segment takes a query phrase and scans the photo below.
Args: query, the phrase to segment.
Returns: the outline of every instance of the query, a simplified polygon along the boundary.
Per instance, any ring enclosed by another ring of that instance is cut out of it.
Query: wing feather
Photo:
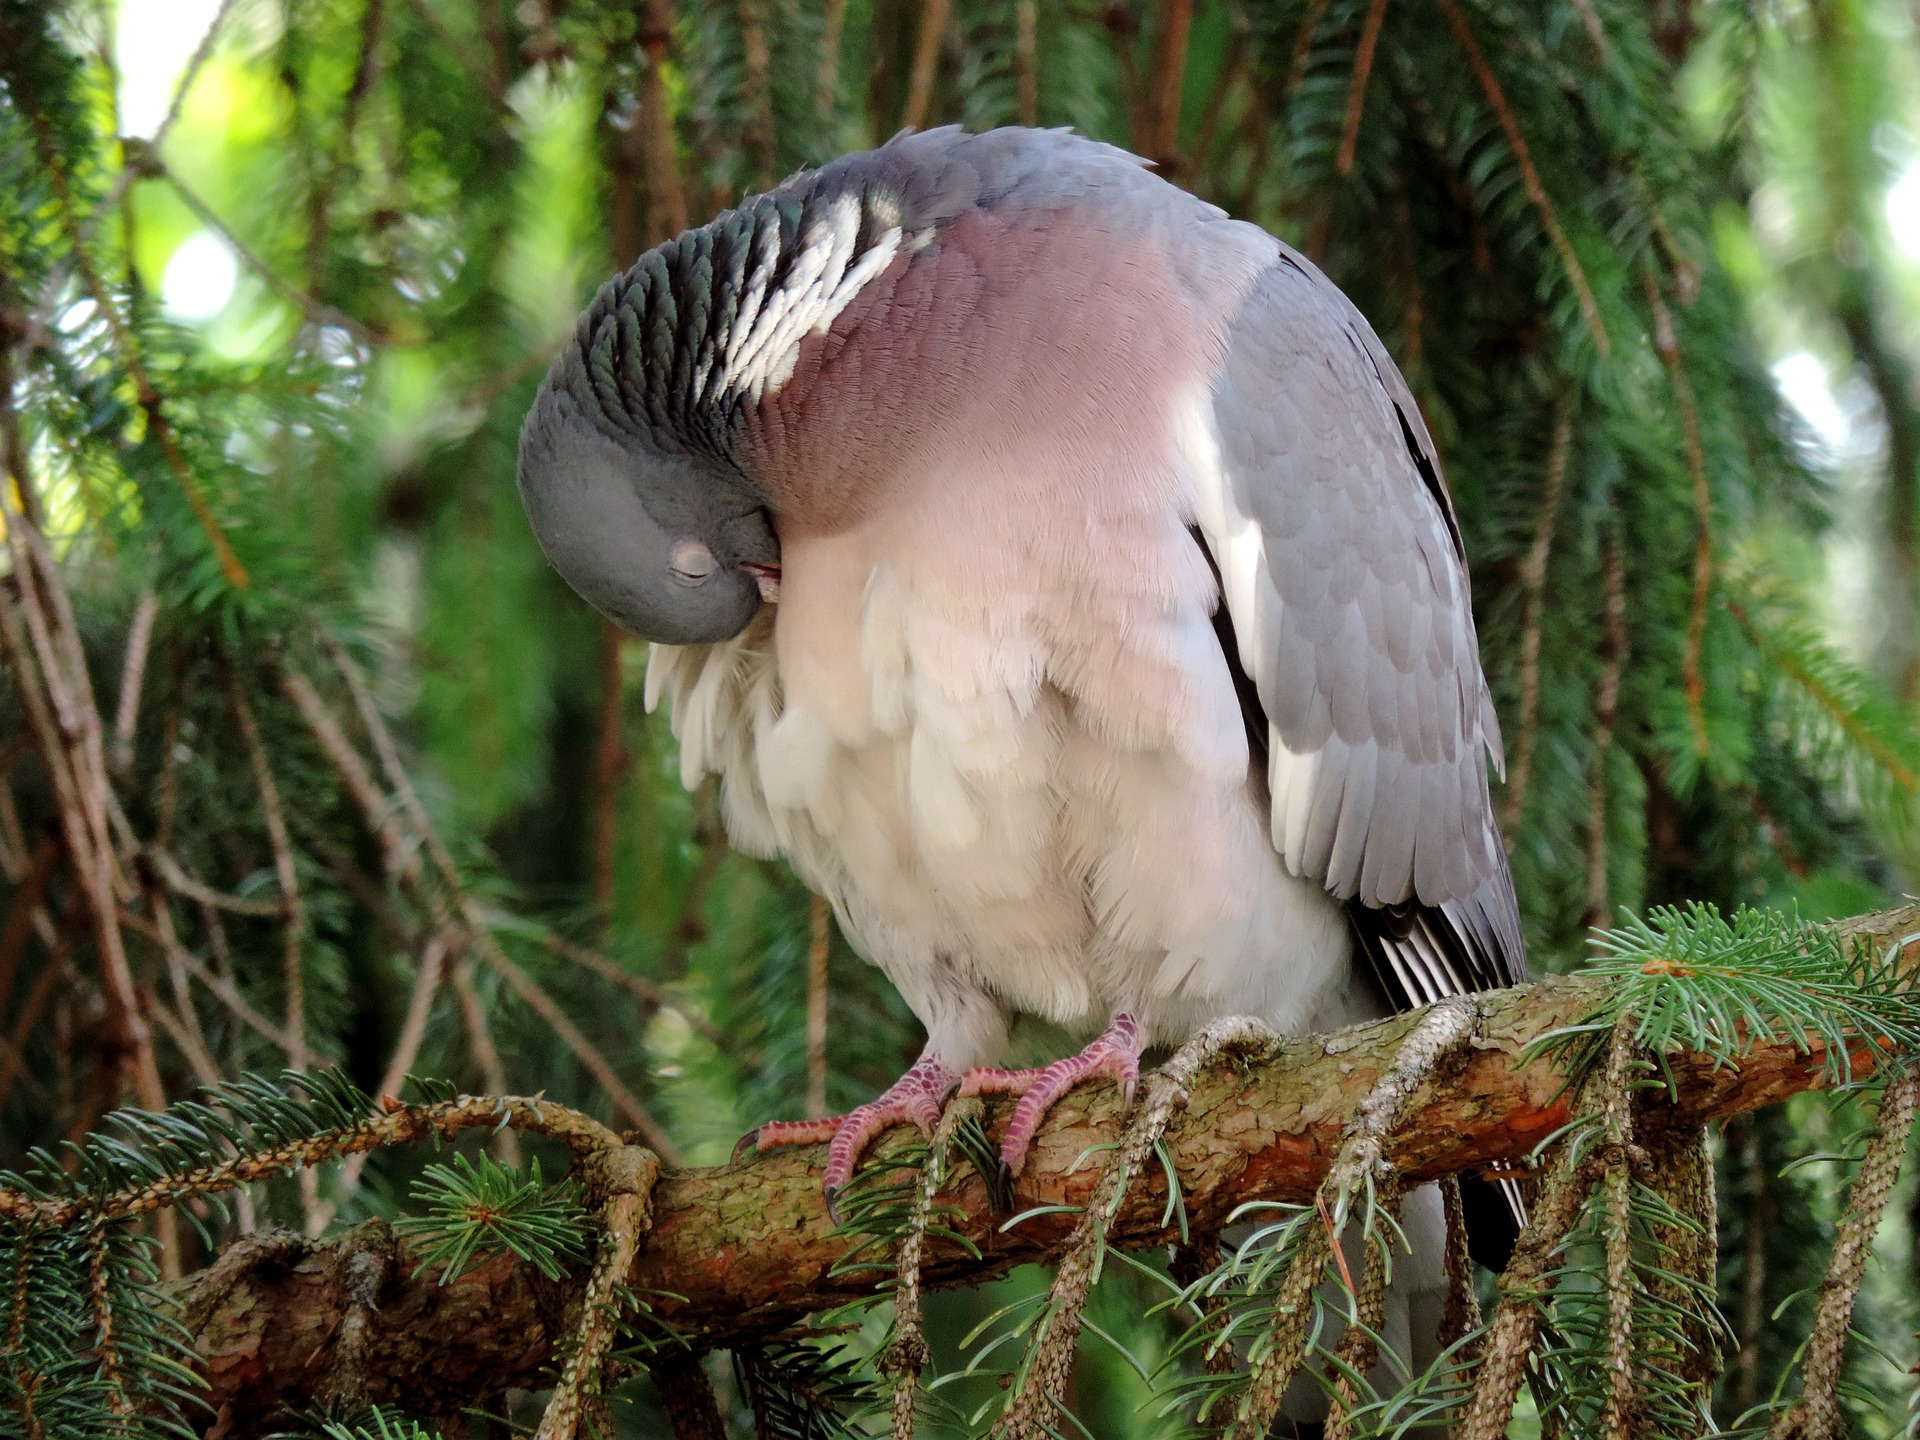
[[[1199,485],[1197,533],[1219,572],[1228,624],[1216,627],[1267,721],[1267,774],[1274,842],[1289,868],[1347,902],[1356,933],[1391,997],[1403,1007],[1523,980],[1527,972],[1511,880],[1493,814],[1486,766],[1501,764],[1500,738],[1479,660],[1463,549],[1430,438],[1406,384],[1364,319],[1317,270],[1285,248],[1230,321],[1225,359],[1212,391],[1210,434],[1188,461]]]

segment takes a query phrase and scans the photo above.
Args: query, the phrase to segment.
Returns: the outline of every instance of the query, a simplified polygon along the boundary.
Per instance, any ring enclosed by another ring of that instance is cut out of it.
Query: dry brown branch
[[[117,697],[112,757],[117,770],[123,773],[131,767],[140,700],[153,628],[158,609],[157,595],[150,584],[142,587],[130,622]]]
[[[102,993],[106,1000],[117,1052],[101,1057],[107,1068],[128,1070],[137,1101],[148,1108],[163,1108],[165,1099],[149,1030],[141,1011],[119,924],[118,896],[132,894],[110,834],[111,791],[107,780],[100,720],[68,596],[42,534],[15,509],[3,515],[12,573],[0,582],[0,641],[27,713],[28,727],[52,789],[64,847],[93,925]],[[178,1253],[170,1234],[163,1232],[162,1270],[177,1274]]]
[[[1370,0],[1357,49],[1340,142],[1335,161],[1336,173],[1344,178],[1351,175],[1356,156],[1358,136],[1372,67],[1389,0]]]
[[[980,1116],[984,1107],[978,1096],[957,1097],[948,1104],[934,1133],[916,1185],[913,1202],[895,1264],[898,1279],[893,1327],[879,1365],[892,1387],[890,1410],[892,1440],[914,1440],[916,1397],[920,1376],[931,1356],[924,1334],[921,1305],[923,1260],[927,1234],[937,1194],[950,1161],[952,1136],[959,1125]]]
[[[902,128],[918,129],[926,122],[931,102],[939,54],[949,19],[951,0],[920,0],[920,18],[911,65],[909,87],[901,119]]]
[[[606,1095],[625,1122],[633,1127],[665,1162],[677,1165],[678,1150],[667,1134],[636,1097],[604,1054],[588,1040],[562,1008],[521,967],[514,962],[483,927],[484,920],[476,912],[467,918],[475,927],[473,937],[478,953],[526,1005],[530,1007],[563,1042]],[[463,901],[469,909],[476,909],[469,898]]]
[[[655,1224],[627,1279],[650,1296],[656,1318],[686,1334],[695,1351],[777,1333],[808,1314],[872,1294],[884,1276],[832,1269],[855,1241],[835,1234],[819,1187],[818,1151],[765,1154],[737,1166],[664,1172],[654,1192]],[[1190,1104],[1170,1122],[1163,1142],[1181,1180],[1193,1234],[1211,1234],[1245,1200],[1309,1200],[1321,1184],[1359,1103],[1373,1092],[1422,1016],[1412,1014],[1330,1036],[1278,1041],[1269,1061],[1208,1065],[1195,1076]],[[1472,998],[1473,1034],[1460,1059],[1413,1092],[1379,1156],[1410,1184],[1524,1155],[1569,1118],[1559,1074],[1545,1061],[1519,1062],[1538,1036],[1592,1014],[1604,993],[1600,981],[1572,979]],[[562,1300],[530,1267],[500,1256],[443,1287],[402,1258],[385,1292],[366,1378],[367,1396],[433,1414],[543,1381]],[[297,1263],[250,1274],[230,1286],[219,1305],[196,1310],[197,1280],[181,1291],[212,1387],[209,1398],[236,1436],[256,1433],[310,1382],[305,1363],[339,1319],[323,1245]],[[1008,1233],[971,1167],[954,1166],[937,1197],[948,1225],[981,1249],[977,1261],[955,1244],[929,1236],[921,1271],[927,1288],[979,1284],[1017,1265],[1059,1254],[1073,1217],[1037,1216]],[[1715,1067],[1701,1057],[1673,1056],[1679,1105],[1655,1104],[1639,1118],[1643,1127],[1688,1126],[1767,1105],[1822,1083],[1825,1056],[1765,1044],[1734,1066]],[[1065,1098],[1042,1131],[1016,1189],[1015,1206],[1089,1204],[1098,1175],[1073,1163],[1089,1146],[1113,1144],[1121,1129],[1111,1091],[1099,1086]],[[1543,1199],[1544,1226],[1516,1252],[1494,1338],[1534,1312],[1517,1297],[1546,1270],[1555,1238],[1580,1205],[1585,1177],[1560,1176]],[[1116,1214],[1110,1243],[1131,1247],[1167,1244],[1165,1182],[1150,1165],[1129,1188]],[[1857,930],[1892,944],[1920,929],[1920,905],[1870,918]],[[1010,1107],[989,1104],[989,1126],[1004,1125]]]
[[[243,741],[258,794],[283,908],[282,982],[284,993],[283,1029],[288,1043],[287,1062],[289,1069],[304,1070],[309,1062],[305,1015],[304,945],[306,920],[292,846],[270,760],[250,703],[231,667],[223,662],[221,669],[231,707]]]
[[[310,680],[290,663],[281,670],[282,687],[347,789],[348,795],[379,842],[388,874],[403,875],[419,865],[405,842],[395,805],[378,786],[362,757],[343,732]]]
[[[1601,357],[1610,356],[1611,345],[1595,296],[1576,252],[1564,232],[1555,209],[1536,168],[1524,136],[1494,72],[1481,49],[1457,0],[1436,0],[1441,9],[1508,141],[1526,190],[1551,244],[1559,255],[1573,285],[1581,312]]]
[[[254,900],[215,889],[196,879],[172,853],[157,844],[149,844],[142,851],[143,858],[149,863],[155,875],[170,890],[186,898],[232,913],[256,917],[283,917],[287,910],[283,900]]]
[[[1703,707],[1705,688],[1701,660],[1713,575],[1712,499],[1706,469],[1699,415],[1669,311],[1650,262],[1643,270],[1644,287],[1654,322],[1653,338],[1656,350],[1667,368],[1681,417],[1684,449],[1695,505],[1696,537],[1693,583],[1683,667],[1684,687],[1690,725],[1697,753],[1704,758],[1710,749]]]
[[[451,980],[467,1041],[469,1053],[488,1093],[501,1094],[509,1090],[505,1067],[492,1036],[486,1009],[472,982],[472,961],[464,959],[452,970]],[[521,1161],[517,1132],[504,1128],[495,1135],[492,1149],[501,1163],[517,1168]]]
[[[74,943],[72,929],[64,929],[24,997],[0,1054],[0,1107],[4,1105],[20,1067],[24,1063],[27,1043],[56,984],[61,977]]]

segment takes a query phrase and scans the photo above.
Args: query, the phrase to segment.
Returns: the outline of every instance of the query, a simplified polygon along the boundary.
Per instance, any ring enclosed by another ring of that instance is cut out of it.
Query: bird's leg
[[[770,1122],[742,1141],[735,1158],[750,1144],[759,1151],[799,1145],[827,1143],[829,1147],[823,1181],[830,1208],[838,1191],[847,1183],[864,1149],[876,1135],[895,1124],[914,1123],[929,1137],[960,1077],[934,1057],[924,1053],[914,1066],[880,1096],[842,1116],[795,1122]]]
[[[1118,1013],[1103,1033],[1075,1056],[1064,1058],[1042,1068],[1016,1070],[981,1068],[970,1069],[960,1080],[961,1095],[1011,1094],[1020,1096],[1001,1146],[1001,1160],[1009,1175],[1019,1175],[1031,1143],[1048,1111],[1064,1094],[1089,1079],[1108,1077],[1120,1090],[1124,1112],[1130,1108],[1139,1079],[1142,1041],[1137,1021],[1130,1014]]]

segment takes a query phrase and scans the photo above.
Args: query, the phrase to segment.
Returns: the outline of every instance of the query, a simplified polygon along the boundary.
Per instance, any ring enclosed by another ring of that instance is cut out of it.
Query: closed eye
[[[699,585],[711,575],[716,567],[714,556],[706,545],[696,540],[687,539],[676,544],[669,558],[669,573],[679,582],[690,586]]]

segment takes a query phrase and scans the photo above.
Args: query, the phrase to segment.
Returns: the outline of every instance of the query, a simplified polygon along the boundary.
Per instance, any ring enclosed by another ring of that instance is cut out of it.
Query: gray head
[[[751,472],[757,407],[791,377],[802,341],[820,334],[902,247],[898,200],[856,169],[839,166],[800,177],[650,251],[600,291],[550,371],[521,432],[518,487],[542,551],[574,589],[615,622],[643,639],[674,644],[717,642],[739,633],[777,588],[779,553],[767,490]]]

